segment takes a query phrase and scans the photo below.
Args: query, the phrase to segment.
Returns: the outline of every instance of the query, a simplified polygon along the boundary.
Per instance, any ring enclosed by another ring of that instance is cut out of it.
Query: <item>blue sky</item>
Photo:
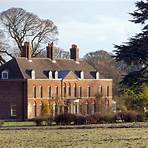
[[[137,0],[0,0],[0,12],[12,7],[20,7],[30,12],[32,12],[42,18],[50,19],[55,22],[58,27],[59,33],[57,46],[58,46],[68,51],[72,43],[79,45],[81,56],[85,55],[86,53],[98,50],[105,50],[110,52],[114,51],[113,44],[120,44],[125,41],[136,33],[140,31],[140,27],[128,21],[132,18],[128,13],[133,11],[135,8],[134,4]]]

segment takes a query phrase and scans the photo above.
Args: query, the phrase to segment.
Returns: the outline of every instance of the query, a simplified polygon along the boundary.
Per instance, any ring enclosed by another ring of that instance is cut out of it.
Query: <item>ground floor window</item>
[[[14,104],[10,106],[10,112],[12,117],[16,116],[17,115],[16,112],[16,104],[15,106]]]

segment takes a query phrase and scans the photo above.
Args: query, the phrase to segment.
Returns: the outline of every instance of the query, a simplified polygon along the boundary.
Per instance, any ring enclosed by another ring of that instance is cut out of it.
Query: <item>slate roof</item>
[[[35,78],[38,79],[48,79],[48,75],[49,71],[54,71],[52,72],[58,71],[58,77],[64,79],[64,78],[70,71],[74,72],[80,79],[80,72],[83,71],[84,71],[84,78],[87,79],[95,79],[95,77],[96,69],[90,65],[85,61],[81,60],[80,59],[79,64],[77,63],[72,59],[56,59],[56,62],[54,63],[48,58],[33,58],[30,60],[24,57],[20,57],[11,60],[2,66],[0,67],[0,71],[5,70],[3,69],[10,71],[9,75],[10,75],[9,79],[27,79],[31,78],[31,70],[35,70]]]

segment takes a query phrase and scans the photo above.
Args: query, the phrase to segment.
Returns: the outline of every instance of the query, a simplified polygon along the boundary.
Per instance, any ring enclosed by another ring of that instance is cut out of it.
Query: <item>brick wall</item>
[[[11,80],[1,80],[0,83],[0,119],[13,119],[22,120],[26,117],[24,115],[26,111],[25,102],[26,104],[25,95],[25,83],[23,81]],[[10,106],[12,105],[16,105],[16,116],[11,117],[11,110]]]
[[[97,80],[89,80],[85,79],[80,80],[68,77],[68,79],[60,80],[36,80],[38,79],[34,80],[29,79],[27,82],[27,89],[28,107],[28,118],[33,118],[35,115],[40,116],[40,114],[42,102],[44,100],[61,99],[74,99],[79,98],[88,99],[89,97],[91,98],[95,98],[98,93],[101,93],[101,88],[102,90],[103,97],[104,101],[108,104],[105,104],[109,107],[111,107],[112,103],[112,80],[105,80],[101,79]],[[51,87],[52,95],[52,97],[49,96],[49,87]],[[33,88],[36,87],[36,98],[34,98],[34,93]],[[88,96],[88,87],[90,87],[90,96]],[[107,86],[109,89],[109,95],[107,95]],[[42,87],[42,96],[41,98],[40,89]],[[58,94],[57,96],[56,89],[58,86]],[[80,87],[81,89],[81,96],[80,93]],[[36,112],[35,110],[36,107]]]

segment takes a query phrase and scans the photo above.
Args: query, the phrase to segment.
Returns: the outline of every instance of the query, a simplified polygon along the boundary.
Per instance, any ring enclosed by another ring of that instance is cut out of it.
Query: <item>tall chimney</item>
[[[23,48],[21,52],[21,57],[26,57],[27,59],[31,59],[32,52],[32,48],[29,42],[24,42]]]
[[[50,42],[46,48],[47,50],[47,58],[49,58],[54,62],[55,61],[54,52],[53,41],[50,45]]]
[[[70,58],[76,61],[77,62],[79,62],[79,48],[77,48],[77,45],[73,44],[71,48],[70,49]]]

